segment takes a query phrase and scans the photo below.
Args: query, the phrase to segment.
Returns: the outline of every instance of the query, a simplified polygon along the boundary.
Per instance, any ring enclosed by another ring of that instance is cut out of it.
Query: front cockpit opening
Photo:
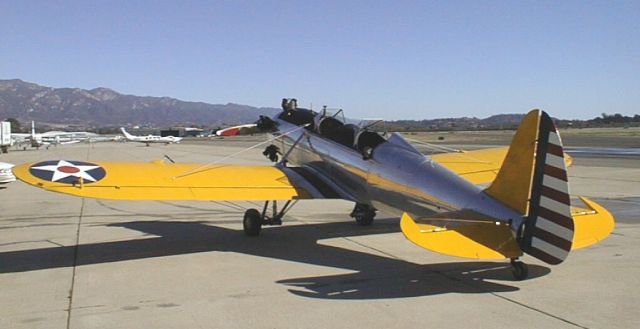
[[[278,118],[287,122],[300,126],[308,124],[307,129],[312,131],[314,128],[314,120],[316,113],[311,110],[297,107],[297,99],[292,99],[282,98],[282,107],[283,111]]]

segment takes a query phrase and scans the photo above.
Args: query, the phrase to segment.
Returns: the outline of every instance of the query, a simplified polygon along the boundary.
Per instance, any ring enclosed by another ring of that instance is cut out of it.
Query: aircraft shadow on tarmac
[[[376,299],[426,296],[448,293],[483,293],[517,291],[517,287],[491,281],[513,281],[509,264],[505,262],[458,262],[420,265],[395,258],[320,244],[319,240],[325,239],[397,232],[398,228],[397,218],[377,220],[372,227],[360,227],[351,222],[339,222],[284,226],[264,229],[260,238],[245,237],[242,231],[208,225],[207,221],[193,222],[159,221],[137,221],[109,224],[113,227],[122,227],[157,236],[135,240],[108,242],[5,252],[0,253],[0,273],[9,273],[96,264],[212,251],[231,252],[342,269],[354,272],[338,275],[285,279],[276,282],[292,287],[289,292],[304,297],[331,299]],[[536,265],[529,265],[530,279],[543,276],[551,272],[548,268]]]

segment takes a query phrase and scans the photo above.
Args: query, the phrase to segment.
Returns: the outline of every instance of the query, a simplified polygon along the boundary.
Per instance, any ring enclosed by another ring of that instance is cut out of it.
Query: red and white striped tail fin
[[[565,158],[560,136],[550,117],[544,112],[540,110],[540,117],[538,135],[535,156],[535,160],[530,202],[528,215],[524,225],[523,235],[520,244],[523,251],[549,264],[558,264],[565,260],[571,250],[574,232],[574,223],[572,218]]]

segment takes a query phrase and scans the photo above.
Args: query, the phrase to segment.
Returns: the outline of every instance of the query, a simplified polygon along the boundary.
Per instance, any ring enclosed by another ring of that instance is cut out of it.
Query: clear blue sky
[[[175,97],[183,100],[279,107],[281,97],[296,97],[302,105],[342,107],[350,117],[382,117],[388,119],[416,119],[461,116],[483,117],[500,113],[523,113],[534,107],[545,109],[559,118],[590,118],[605,113],[640,114],[640,1],[312,1],[22,1],[1,0],[0,5],[0,79],[17,78],[49,86],[91,88],[105,86],[126,94]]]

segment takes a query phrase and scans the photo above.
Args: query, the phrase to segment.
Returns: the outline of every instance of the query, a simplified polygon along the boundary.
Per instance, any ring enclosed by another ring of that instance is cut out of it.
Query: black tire
[[[524,263],[520,261],[513,261],[512,264],[513,269],[512,271],[513,275],[516,280],[520,281],[524,280],[528,278],[528,266]]]
[[[368,226],[372,225],[375,215],[375,211],[365,211],[360,215],[355,216],[356,223],[361,226]]]
[[[260,234],[262,222],[262,217],[260,212],[256,209],[249,209],[244,213],[243,224],[244,233],[248,236],[257,236]]]

